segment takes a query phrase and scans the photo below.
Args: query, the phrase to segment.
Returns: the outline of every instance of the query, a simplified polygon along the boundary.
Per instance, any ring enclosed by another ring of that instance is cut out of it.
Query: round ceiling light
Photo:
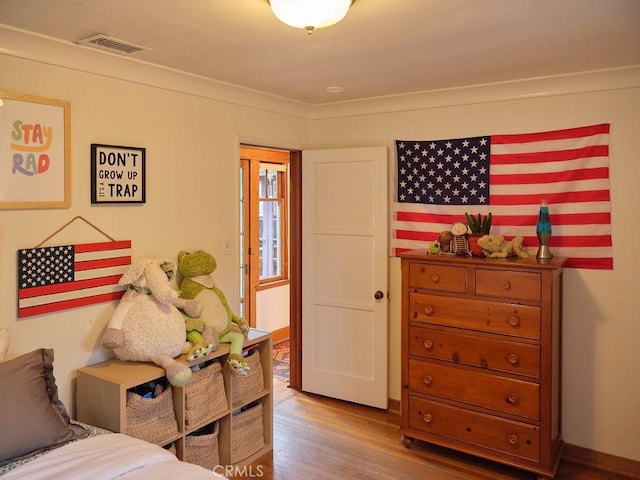
[[[333,25],[342,20],[347,14],[353,0],[268,0],[275,15],[279,20],[288,25],[299,28],[303,28],[310,34],[317,28],[321,28]]]

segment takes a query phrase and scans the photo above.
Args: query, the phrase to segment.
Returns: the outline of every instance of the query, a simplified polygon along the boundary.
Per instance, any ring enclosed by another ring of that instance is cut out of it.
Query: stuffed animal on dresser
[[[200,318],[217,333],[219,343],[230,343],[230,351],[227,363],[231,370],[241,375],[247,375],[249,368],[242,354],[245,337],[249,331],[249,327],[245,319],[238,316],[230,308],[223,292],[216,286],[213,275],[217,267],[217,262],[212,254],[200,250],[192,252],[180,252],[178,256],[178,269],[183,278],[180,282],[180,294],[184,299],[195,300],[202,305],[202,312]]]
[[[103,346],[113,350],[116,358],[125,361],[153,362],[165,369],[168,381],[175,386],[185,386],[191,376],[191,369],[186,365],[173,360],[183,352],[186,340],[185,320],[179,308],[194,317],[200,316],[201,308],[197,301],[188,301],[179,297],[178,293],[171,285],[170,280],[176,272],[175,261],[148,259],[133,264],[121,277],[119,285],[128,286],[127,290],[120,300],[108,324],[102,339]]]
[[[512,240],[506,241],[502,235],[484,235],[478,239],[478,244],[483,250],[484,257],[493,258],[505,258],[511,256],[516,256],[520,258],[528,258],[528,255],[523,247],[524,238],[521,236],[514,237]]]

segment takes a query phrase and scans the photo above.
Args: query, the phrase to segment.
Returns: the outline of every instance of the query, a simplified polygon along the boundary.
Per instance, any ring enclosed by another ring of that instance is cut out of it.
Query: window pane
[[[278,198],[278,180],[279,176],[277,171],[272,170],[268,170],[267,173],[268,183],[269,187],[268,192],[268,198]]]
[[[259,206],[260,210],[259,214],[260,256],[260,279],[270,278],[282,275],[281,268],[281,260],[282,256],[281,247],[281,206],[279,200],[261,200]]]
[[[258,191],[259,198],[265,198],[267,197],[266,192],[267,194],[267,170],[263,168],[260,168],[259,171],[259,193]]]

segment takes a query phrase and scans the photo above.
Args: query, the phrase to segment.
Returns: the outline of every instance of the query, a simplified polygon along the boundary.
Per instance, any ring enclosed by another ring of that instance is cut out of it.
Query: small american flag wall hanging
[[[127,289],[117,283],[131,262],[131,240],[113,241],[42,247],[27,248],[17,251],[18,313],[19,318],[50,313],[120,299]]]

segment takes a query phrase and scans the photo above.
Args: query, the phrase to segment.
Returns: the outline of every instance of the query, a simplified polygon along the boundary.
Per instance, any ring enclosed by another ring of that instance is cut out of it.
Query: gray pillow
[[[54,354],[52,349],[39,349],[32,352],[4,362],[0,362],[0,465],[34,454],[49,448],[60,446],[68,441],[86,436],[88,432],[78,425],[72,424],[64,406],[58,397],[57,388],[53,374],[53,364]]]

